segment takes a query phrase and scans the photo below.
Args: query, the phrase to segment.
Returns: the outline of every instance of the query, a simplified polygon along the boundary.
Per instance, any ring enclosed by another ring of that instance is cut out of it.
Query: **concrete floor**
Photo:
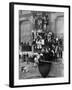
[[[31,78],[29,79],[34,78],[42,78],[42,77],[38,69],[38,68],[37,64],[35,67],[33,63],[29,64],[28,64],[24,62],[25,63],[20,63],[19,70],[19,79],[27,79]],[[64,65],[62,61],[64,61],[62,59],[58,59],[58,60],[52,63],[51,69],[47,77],[47,78],[50,77],[50,78],[53,77],[51,78],[56,77],[63,77],[64,75],[63,71],[64,73]],[[28,70],[26,73],[25,71],[23,72],[21,71],[21,67],[23,67],[26,66]]]

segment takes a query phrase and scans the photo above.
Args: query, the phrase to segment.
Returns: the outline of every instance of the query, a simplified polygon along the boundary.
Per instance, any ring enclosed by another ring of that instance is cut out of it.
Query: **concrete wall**
[[[32,37],[31,32],[33,28],[32,29],[32,25],[31,22],[27,21],[23,21],[25,22],[22,22],[21,27],[21,42],[27,42],[31,43]]]
[[[49,30],[50,30],[56,34],[59,35],[59,34],[63,34],[64,32],[64,13],[62,12],[56,12],[58,13],[55,12],[51,12],[50,15],[50,24],[49,28],[50,26]]]
[[[59,37],[63,37],[64,31],[64,17],[60,16],[58,18],[57,16],[56,23],[56,33]]]
[[[25,11],[21,12],[20,10],[20,15],[19,20],[20,24],[19,25],[19,32],[20,30],[19,37],[19,41],[25,43],[26,42],[27,43],[28,41],[31,45],[32,39],[32,33],[31,33],[33,29],[33,16],[32,16],[30,11]]]

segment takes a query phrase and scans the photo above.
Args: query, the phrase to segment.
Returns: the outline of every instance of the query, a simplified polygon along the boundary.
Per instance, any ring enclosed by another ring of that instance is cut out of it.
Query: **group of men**
[[[63,43],[62,39],[55,38],[54,34],[52,32],[48,32],[47,34],[44,33],[45,36],[43,38],[42,36],[38,34],[37,38],[36,39],[35,38],[33,42],[34,50],[35,51],[37,51],[39,53],[44,52],[49,54],[47,55],[51,55],[55,58],[60,57],[58,58],[62,58],[63,48]]]

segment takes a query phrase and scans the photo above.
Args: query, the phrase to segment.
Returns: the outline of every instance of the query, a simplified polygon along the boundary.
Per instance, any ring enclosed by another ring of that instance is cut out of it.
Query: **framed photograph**
[[[38,86],[51,85],[70,84],[70,6],[64,5],[57,5],[43,4],[25,3],[10,2],[9,5],[9,18],[9,28],[9,41],[10,45],[9,50],[10,50],[9,55],[9,86],[12,87],[19,87],[24,86],[22,87],[31,86]]]

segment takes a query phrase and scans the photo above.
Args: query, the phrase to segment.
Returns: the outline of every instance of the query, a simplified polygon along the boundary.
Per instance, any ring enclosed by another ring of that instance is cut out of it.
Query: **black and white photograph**
[[[64,13],[62,12],[51,12],[37,11],[33,11],[19,10],[19,79],[23,79],[36,78],[48,78],[52,77],[50,78],[63,77],[64,75],[64,61],[63,56],[64,50],[63,51],[64,44],[63,46],[64,42]]]
[[[11,28],[9,29],[13,30],[11,34],[11,36],[13,32],[13,37],[12,35],[14,41],[11,42],[13,46],[13,50],[12,47],[11,46],[12,54],[11,52],[11,57],[13,56],[13,62],[11,58],[11,60],[10,65],[11,65],[10,67],[12,71],[11,70],[10,73],[10,82],[11,80],[13,81],[9,83],[12,85],[10,86],[25,86],[30,85],[28,86],[45,85],[50,85],[62,84],[66,83],[66,84],[70,82],[70,64],[69,47],[70,41],[69,43],[70,36],[69,38],[70,25],[69,27],[70,20],[69,16],[70,10],[69,12],[70,7],[69,6],[47,5],[47,3],[45,7],[45,4],[30,4],[24,3],[26,4],[20,3],[12,3],[11,6],[11,12],[10,16],[12,21],[11,22]],[[12,16],[13,15],[15,16]],[[11,73],[12,72],[12,75]]]

